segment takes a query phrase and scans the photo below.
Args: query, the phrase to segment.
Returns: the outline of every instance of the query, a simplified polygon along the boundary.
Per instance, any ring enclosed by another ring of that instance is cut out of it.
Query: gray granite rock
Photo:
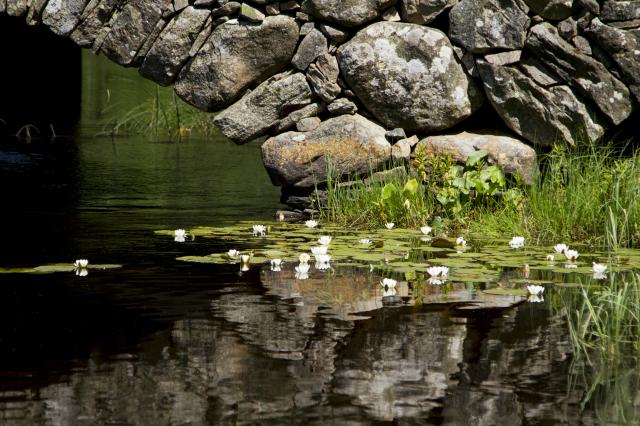
[[[449,36],[454,43],[463,47],[468,51],[475,53],[481,53],[499,49],[517,50],[523,49],[530,20],[522,8],[519,0],[462,0],[450,10],[450,23]]]
[[[298,38],[298,27],[294,19],[281,15],[266,18],[260,25],[231,24],[226,23],[216,28],[208,40],[196,55],[181,71],[175,84],[176,93],[184,100],[202,110],[211,111],[220,110],[233,102],[248,88],[265,80],[281,70],[289,63],[294,54]]]
[[[313,29],[306,35],[300,43],[296,52],[291,62],[294,67],[302,71],[306,70],[310,64],[320,56],[328,52],[328,46],[326,38],[319,30]]]
[[[389,128],[401,127],[409,131],[428,131],[448,128],[470,116],[482,102],[481,94],[456,59],[451,45],[445,34],[438,30],[413,24],[385,22],[378,22],[367,27],[338,49],[338,59],[343,77],[358,98],[373,115]]]
[[[604,24],[596,17],[586,31],[586,34],[608,53],[620,70],[624,81],[635,98],[637,102],[640,102],[640,39],[630,32],[612,27]]]
[[[342,30],[323,23],[319,25],[320,30],[331,40],[337,43],[341,43],[344,42],[350,38],[349,32]]]
[[[557,20],[557,21],[565,19],[571,16],[573,0],[524,0],[531,9],[534,12],[538,14],[542,17],[549,20]]]
[[[373,20],[379,16],[390,6],[397,2],[397,0],[304,0],[302,4],[302,11],[319,19],[338,24],[347,27],[352,27],[359,26]]]
[[[300,120],[296,123],[296,128],[298,132],[307,132],[317,129],[321,123],[321,120],[317,117],[307,117]]]
[[[538,168],[535,150],[521,141],[511,136],[505,134],[477,133],[462,132],[456,134],[431,136],[421,140],[415,149],[424,153],[429,156],[450,155],[457,163],[465,164],[469,156],[478,150],[484,150],[488,152],[487,163],[501,166],[505,173],[519,176],[526,184],[532,184],[538,174]]]
[[[327,105],[327,111],[333,115],[354,114],[358,111],[356,104],[346,98],[339,98],[334,100],[334,101]]]
[[[333,101],[340,93],[341,89],[337,82],[339,74],[339,69],[337,59],[333,55],[326,53],[318,58],[316,62],[310,65],[307,72],[307,78],[316,96],[328,103]]]
[[[138,52],[143,46],[146,41],[156,29],[156,25],[161,21],[163,10],[163,6],[167,3],[163,0],[153,0],[126,3],[113,23],[111,29],[102,43],[101,48],[101,52],[118,64],[125,66],[132,65]]]
[[[42,14],[42,21],[51,31],[60,36],[66,36],[71,33],[79,22],[83,11],[87,3],[87,0],[50,0],[47,4]]]
[[[560,37],[555,27],[548,23],[542,23],[531,28],[526,44],[528,49],[536,54],[540,59],[544,60],[546,65],[584,96],[592,101],[598,108],[612,123],[617,125],[627,118],[632,111],[633,106],[629,91],[625,85],[611,74],[605,66],[591,57],[584,54]]]
[[[70,35],[70,38],[81,47],[87,48],[92,46],[99,32],[108,25],[116,11],[123,6],[125,0],[99,0],[94,7],[89,8],[89,4],[82,13],[80,22]]]
[[[384,128],[357,114],[339,116],[326,120],[315,130],[308,132],[287,132],[268,139],[262,146],[262,154],[263,162],[274,184],[280,186],[290,186],[311,188],[326,181],[328,161],[331,161],[334,177],[345,175],[360,175],[365,174],[390,160],[391,147],[384,137]]]
[[[578,140],[596,141],[604,134],[604,128],[588,105],[581,100],[566,86],[541,87],[536,82],[514,67],[494,65],[478,60],[478,67],[489,100],[496,111],[508,127],[527,140],[538,145],[552,145],[556,143],[575,145]]]
[[[401,0],[401,10],[402,20],[406,22],[422,25],[428,24],[441,14],[456,4],[460,0]]]
[[[609,0],[604,2],[599,18],[604,22],[613,21],[628,21],[640,18],[640,1],[620,1]]]
[[[283,73],[274,76],[262,83],[253,91],[249,93],[217,115],[213,121],[226,137],[239,144],[249,142],[265,134],[291,111],[299,109],[311,103],[312,94],[305,77],[302,73],[289,74]]]
[[[247,21],[255,23],[261,23],[266,18],[263,12],[247,3],[242,3],[239,14],[241,18]]]
[[[165,87],[174,81],[182,67],[189,58],[190,49],[210,14],[207,10],[194,8],[189,6],[170,21],[153,44],[139,69],[141,75]]]

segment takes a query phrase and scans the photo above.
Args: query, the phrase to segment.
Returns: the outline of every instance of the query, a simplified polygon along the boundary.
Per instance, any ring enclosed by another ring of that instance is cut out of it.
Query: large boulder
[[[506,125],[519,135],[531,142],[540,145],[551,145],[557,143],[574,145],[579,141],[596,141],[603,135],[604,129],[595,116],[595,113],[566,86],[562,85],[544,88],[516,68],[491,64],[478,60],[478,68],[489,100]]]
[[[330,160],[334,176],[366,174],[390,160],[391,154],[391,146],[385,138],[385,129],[357,114],[340,116],[326,120],[315,130],[308,132],[287,132],[268,139],[262,146],[262,156],[264,164],[274,184],[280,186],[310,187],[327,181],[327,167]]]
[[[557,29],[548,23],[541,23],[531,28],[526,43],[526,47],[544,61],[547,66],[585,97],[591,100],[606,117],[615,125],[619,124],[629,116],[633,108],[633,103],[629,91],[625,85],[608,71],[607,67],[590,56],[586,55],[563,39],[558,33]]]
[[[304,75],[300,73],[291,74],[285,73],[276,75],[262,83],[257,88],[223,111],[214,118],[214,123],[222,132],[225,136],[237,143],[245,143],[265,134],[276,124],[291,112],[299,109],[311,103],[312,93]]]
[[[140,74],[164,86],[168,85],[176,78],[178,73],[189,57],[189,52],[194,41],[210,15],[210,11],[203,9],[196,9],[190,6],[182,10],[180,14],[173,18],[162,32],[145,57],[144,61],[139,69]]]
[[[101,46],[101,52],[105,54],[108,58],[121,65],[126,66],[132,65],[138,52],[157,27],[156,26],[161,20],[164,9],[162,8],[167,5],[165,0],[152,0],[150,1],[144,1],[130,2],[125,4],[113,23],[110,30]]]
[[[463,0],[450,10],[450,27],[449,34],[453,42],[474,53],[482,53],[498,49],[507,49],[514,50],[523,48],[526,38],[526,34],[530,21],[519,0]]]
[[[397,2],[397,0],[304,0],[302,4],[302,10],[307,13],[320,19],[348,27],[359,26],[372,20],[381,15],[385,9]]]
[[[408,131],[429,131],[449,128],[470,116],[482,104],[482,97],[473,82],[458,62],[448,38],[439,30],[418,25],[394,22],[378,22],[367,27],[338,49],[338,59],[344,79],[369,111],[386,126],[390,128],[401,127]]]
[[[422,25],[432,22],[437,16],[457,3],[460,0],[402,0],[401,5],[401,10],[402,20],[411,23]]]
[[[233,23],[226,23],[217,27],[197,54],[181,71],[175,84],[175,92],[187,102],[202,110],[209,111],[217,111],[231,104],[250,87],[263,81],[280,71],[290,62],[295,52],[298,39],[298,27],[294,19],[286,16],[272,16],[266,18],[261,24]]]
[[[449,155],[456,161],[460,163],[465,163],[470,155],[478,150],[484,150],[488,152],[487,163],[500,165],[505,173],[519,176],[526,184],[532,184],[538,173],[535,150],[517,139],[503,134],[486,134],[462,132],[457,134],[433,136],[428,137],[420,141],[416,147],[416,152],[420,151],[430,156]]]
[[[594,18],[586,30],[589,37],[608,53],[617,65],[621,72],[624,80],[637,101],[640,102],[640,39],[632,32],[619,29],[603,24],[598,18]]]

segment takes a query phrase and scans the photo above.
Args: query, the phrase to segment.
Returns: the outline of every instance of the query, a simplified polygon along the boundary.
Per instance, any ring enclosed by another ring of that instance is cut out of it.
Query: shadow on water
[[[176,263],[175,257],[224,251],[230,248],[223,240],[199,239],[186,246],[154,235],[152,231],[269,218],[277,207],[278,191],[272,187],[261,164],[258,145],[237,147],[219,137],[171,142],[154,141],[144,137],[98,138],[92,136],[100,123],[105,86],[117,94],[120,85],[130,88],[131,71],[97,69],[87,78],[99,76],[98,81],[84,82],[82,123],[74,138],[26,143],[12,139],[0,141],[0,183],[3,241],[0,245],[0,267],[66,262],[85,256],[94,263],[122,263],[122,270],[91,272],[86,278],[68,274],[38,275],[0,275],[0,420],[8,424],[192,424],[271,423],[316,424],[320,423],[519,424],[597,423],[592,408],[581,409],[584,386],[571,380],[571,349],[565,318],[542,303],[473,310],[451,303],[408,305],[408,290],[393,299],[382,299],[376,276],[346,271],[330,279],[301,282],[256,269],[240,275],[235,266]]]

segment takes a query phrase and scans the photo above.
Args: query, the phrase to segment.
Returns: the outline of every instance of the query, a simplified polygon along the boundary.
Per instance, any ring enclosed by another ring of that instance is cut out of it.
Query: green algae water
[[[573,267],[549,247],[510,248],[506,241],[492,241],[480,235],[466,236],[467,247],[435,248],[419,230],[384,229],[363,233],[320,225],[313,229],[271,221],[279,196],[263,169],[258,145],[236,146],[217,135],[178,139],[151,135],[110,137],[103,132],[112,117],[103,102],[127,108],[154,96],[155,89],[131,72],[92,58],[84,66],[82,122],[73,138],[26,142],[13,139],[0,141],[3,241],[0,254],[0,346],[0,424],[32,424],[345,424],[399,423],[408,424],[632,424],[638,421],[637,324],[622,312],[609,331],[620,338],[599,355],[591,320],[611,294],[607,289],[625,290],[625,302],[637,293],[640,252],[628,250],[608,254],[577,246],[581,254]],[[321,235],[331,235],[329,270],[311,266],[306,277],[296,276],[299,254],[316,246]],[[427,267],[449,266],[448,278],[437,284],[428,282]],[[254,255],[247,269],[227,254],[230,248]],[[592,261],[608,264],[606,280],[592,277]],[[542,285],[546,289],[538,301],[528,298],[526,285]],[[85,258],[90,261],[87,275],[77,274],[73,261]],[[265,236],[255,236],[252,224],[270,225]],[[398,281],[393,292],[379,284],[386,277]],[[268,262],[277,256],[285,261],[278,272]],[[186,229],[185,242],[175,241],[175,229]]]

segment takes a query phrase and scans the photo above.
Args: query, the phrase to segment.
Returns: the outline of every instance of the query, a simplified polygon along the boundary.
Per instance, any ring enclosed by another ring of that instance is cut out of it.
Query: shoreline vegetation
[[[404,227],[432,226],[439,234],[479,233],[484,235],[509,237],[520,234],[534,245],[550,244],[559,241],[569,241],[609,249],[640,246],[640,204],[637,200],[640,192],[640,154],[623,155],[624,150],[616,148],[611,144],[600,146],[592,144],[575,148],[556,146],[549,152],[539,156],[539,175],[532,185],[526,185],[516,177],[506,177],[498,165],[486,165],[486,152],[479,150],[463,166],[457,165],[448,157],[429,158],[418,152],[409,167],[391,169],[378,175],[378,179],[343,179],[334,177],[329,165],[326,201],[315,203],[321,220],[345,226],[360,228],[379,228],[389,221]]]

